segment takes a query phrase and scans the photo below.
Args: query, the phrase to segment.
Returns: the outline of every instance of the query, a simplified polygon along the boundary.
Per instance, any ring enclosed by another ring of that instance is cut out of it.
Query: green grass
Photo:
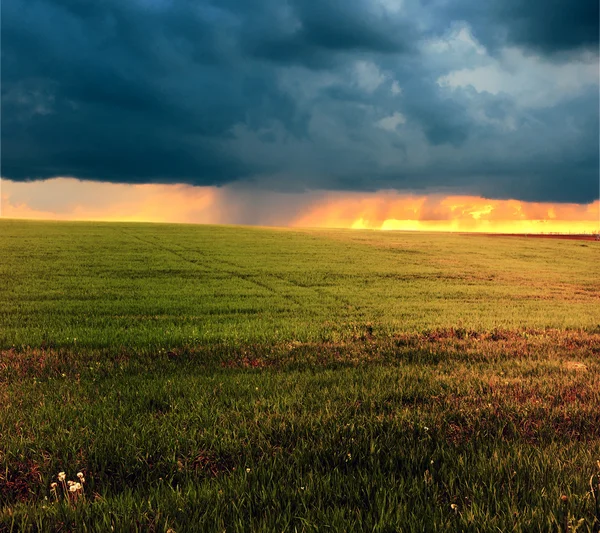
[[[522,327],[588,328],[600,325],[597,243],[469,236],[346,231],[302,231],[203,226],[132,224],[52,223],[3,221],[0,227],[0,346],[107,347],[153,348],[228,341],[234,344],[291,340],[308,341],[338,341],[368,323],[380,334],[457,326],[480,330]]]
[[[0,229],[0,531],[258,531],[575,531],[600,530],[600,321],[600,282],[596,273],[600,246],[594,242],[476,236],[134,224],[41,223],[3,220]],[[86,474],[85,499],[55,502],[49,487],[61,470],[72,480],[79,470]]]

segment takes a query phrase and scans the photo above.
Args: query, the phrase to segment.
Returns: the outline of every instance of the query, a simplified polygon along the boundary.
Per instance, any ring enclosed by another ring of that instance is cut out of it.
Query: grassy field
[[[389,232],[302,230],[172,225],[27,222],[1,220],[0,231],[0,531],[402,531],[600,531],[600,285],[600,242]],[[50,489],[60,471],[75,482],[77,471],[85,476],[84,488],[66,497],[62,488]]]

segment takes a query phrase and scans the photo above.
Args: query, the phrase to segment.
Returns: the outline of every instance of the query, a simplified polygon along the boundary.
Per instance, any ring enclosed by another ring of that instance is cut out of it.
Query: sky
[[[216,1],[136,0],[3,0],[1,23],[2,126],[1,133],[2,217],[158,221],[398,229],[561,230],[599,230],[599,9],[597,0],[352,0],[220,0]]]

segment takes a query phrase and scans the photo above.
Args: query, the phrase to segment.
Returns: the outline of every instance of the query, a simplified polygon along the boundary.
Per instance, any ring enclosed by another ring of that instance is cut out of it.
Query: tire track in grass
[[[297,282],[292,279],[280,274],[273,272],[262,272],[262,276],[274,278],[282,282],[295,288],[307,291],[318,300],[322,301],[323,297],[333,302],[336,309],[342,309],[346,308],[346,318],[349,318],[347,309],[355,306],[348,299],[331,294],[324,288],[306,285]],[[303,309],[308,311],[315,316],[320,316],[317,312],[306,305],[302,300],[290,295],[284,295],[284,297],[294,302]],[[244,267],[232,261],[220,258],[211,257],[211,260],[234,269],[244,269]],[[258,282],[249,274],[243,274],[236,271],[231,271],[223,269],[222,271],[253,282],[262,286],[262,282]],[[200,250],[191,249],[180,247],[190,253],[197,253],[204,255]],[[264,285],[279,296],[281,294],[270,287],[271,286]]]
[[[184,261],[197,267],[203,267],[218,273],[224,273],[260,287],[271,293],[291,301],[305,311],[315,316],[320,316],[317,311],[306,305],[305,301],[289,294],[284,295],[276,290],[271,286],[257,279],[251,274],[245,274],[238,271],[244,267],[232,261],[214,257],[210,257],[211,264],[204,261],[200,262],[189,258],[189,253],[195,253],[205,258],[207,257],[200,249],[190,249],[177,245],[180,250],[175,250],[154,240],[148,240],[134,234],[129,233],[122,229],[118,229],[122,234],[135,239],[147,245],[155,247],[172,254]],[[263,272],[264,276],[274,278],[297,289],[309,291],[317,300],[322,302],[323,298],[330,301],[337,310],[344,310],[345,319],[350,319],[349,309],[356,306],[346,298],[331,294],[323,288],[304,285],[282,275],[272,272]],[[214,263],[225,266],[230,268],[215,268]]]
[[[119,231],[126,236],[137,240],[147,245],[157,248],[173,255],[197,268],[201,268],[206,272],[223,273],[257,286],[277,296],[283,295],[267,284],[254,278],[251,274],[246,274],[222,268],[215,268],[214,262],[231,266],[241,267],[220,259],[211,258],[213,265],[204,261],[200,262],[189,258],[187,255],[157,242],[150,241],[136,235],[128,233],[121,228]],[[287,295],[286,298],[292,301],[297,305],[306,309],[306,306],[295,298]],[[180,246],[180,249],[184,252],[196,253],[204,257],[204,254],[199,250],[191,250]]]
[[[303,284],[297,282],[292,278],[271,271],[269,272],[262,272],[262,276],[274,278],[292,287],[305,291],[309,294],[308,301],[312,300],[311,296],[324,305],[328,305],[324,300],[329,301],[329,306],[339,311],[343,310],[344,318],[348,321],[351,317],[349,310],[356,306],[348,299],[338,295],[331,294],[326,288]],[[307,306],[303,300],[293,296],[285,295],[285,298],[289,299],[308,312],[317,317],[321,315],[317,311]],[[232,261],[220,258],[216,258],[212,257],[211,259],[219,263],[235,269],[243,269],[244,267]],[[195,250],[184,248],[187,252],[203,254],[200,250]],[[364,312],[360,310],[359,314],[361,318],[364,318]],[[242,274],[241,275],[238,271],[237,276],[251,276]],[[224,270],[223,271],[230,273],[230,271]],[[273,291],[279,294],[277,291]]]
[[[335,304],[337,309],[344,309],[347,320],[349,317],[349,309],[356,306],[349,300],[341,296],[332,294],[327,291],[325,287],[309,286],[301,284],[291,279],[275,273],[266,273],[269,275],[287,283],[297,288],[313,291],[319,298],[325,297],[325,299],[330,299]],[[363,312],[360,312],[361,316],[365,316]]]
[[[190,264],[191,264],[197,268],[204,267],[205,265],[198,262],[199,261],[192,260],[176,251],[169,248],[163,245],[145,240],[137,235],[128,233],[121,228],[114,228],[115,230],[129,238],[132,238],[152,247],[160,249],[169,253]]]

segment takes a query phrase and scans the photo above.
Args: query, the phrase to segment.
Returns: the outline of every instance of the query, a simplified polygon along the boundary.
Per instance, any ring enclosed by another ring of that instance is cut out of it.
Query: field
[[[600,242],[571,240],[391,232],[277,229],[209,226],[1,221],[0,231],[0,531],[378,531],[600,531]],[[68,494],[50,487],[61,470],[74,481],[78,471],[86,477],[82,490]]]

